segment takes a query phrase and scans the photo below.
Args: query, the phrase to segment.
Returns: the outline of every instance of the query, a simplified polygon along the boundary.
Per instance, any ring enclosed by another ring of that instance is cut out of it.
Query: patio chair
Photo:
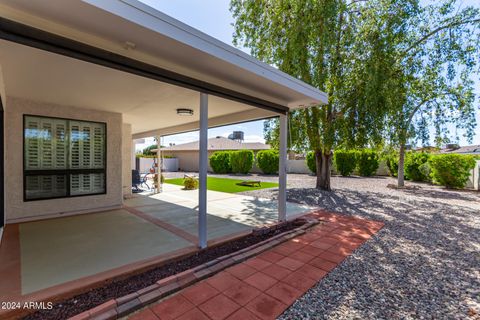
[[[135,193],[143,192],[144,190],[140,188],[144,185],[149,189],[150,189],[150,187],[147,182],[147,178],[148,174],[144,174],[143,177],[140,174],[138,170],[133,169],[132,172],[132,191]]]

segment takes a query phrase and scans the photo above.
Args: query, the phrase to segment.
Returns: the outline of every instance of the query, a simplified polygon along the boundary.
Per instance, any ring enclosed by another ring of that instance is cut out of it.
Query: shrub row
[[[470,177],[470,172],[475,166],[475,157],[470,155],[452,154],[433,154],[422,152],[407,152],[405,155],[404,169],[405,175],[405,179],[415,181],[431,182],[451,188],[463,188]],[[398,153],[392,153],[385,156],[386,163],[390,173],[393,176],[397,176],[398,168]]]
[[[379,158],[376,151],[368,149],[363,149],[361,150],[335,150],[333,158],[333,162],[337,171],[343,176],[350,176],[356,169],[361,176],[370,176],[374,175],[379,166]],[[315,153],[312,151],[307,154],[306,160],[309,170],[315,174],[316,170]]]
[[[210,156],[209,161],[211,167],[213,172],[221,174],[232,173],[239,173],[246,174],[252,169],[254,161],[254,154],[252,150],[239,150],[237,151],[219,151],[215,152]]]
[[[423,152],[407,152],[405,156],[405,178],[414,181],[427,181],[453,188],[463,188],[468,180],[471,171],[475,166],[475,157],[470,155],[450,154],[431,154]],[[379,167],[379,156],[376,151],[369,149],[361,150],[339,150],[335,151],[333,159],[337,171],[344,176],[349,176],[356,170],[360,176],[373,176]],[[210,165],[215,173],[239,173],[246,174],[252,169],[254,162],[254,155],[252,150],[241,150],[237,151],[217,151],[210,158]],[[257,153],[257,164],[264,174],[274,174],[278,172],[279,160],[278,150],[262,150]],[[389,171],[392,176],[396,176],[398,171],[398,153],[391,153],[384,157]],[[309,152],[306,158],[307,166],[312,172],[316,172],[315,152]]]

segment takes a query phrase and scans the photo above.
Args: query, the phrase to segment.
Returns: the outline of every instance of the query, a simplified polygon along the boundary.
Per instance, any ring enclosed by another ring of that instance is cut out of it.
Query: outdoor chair
[[[135,194],[136,193],[144,191],[144,190],[140,188],[144,185],[146,186],[149,191],[150,187],[147,182],[147,178],[148,174],[144,174],[143,177],[140,174],[138,170],[132,170],[132,190]]]

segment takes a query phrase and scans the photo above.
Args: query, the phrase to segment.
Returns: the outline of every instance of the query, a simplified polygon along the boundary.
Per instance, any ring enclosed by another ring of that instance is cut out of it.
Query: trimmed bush
[[[257,164],[264,174],[274,174],[278,172],[279,164],[279,155],[278,151],[274,150],[262,150],[257,153]]]
[[[398,167],[399,155],[395,152],[391,152],[384,157],[389,174],[389,175],[393,177],[397,177],[398,173]]]
[[[379,158],[377,152],[373,150],[367,149],[363,149],[357,153],[357,159],[358,171],[361,176],[371,176],[375,174],[379,166]]]
[[[185,191],[186,190],[193,190],[198,189],[198,185],[199,185],[198,179],[197,179],[193,177],[186,177],[188,178],[184,178],[184,182],[183,182]]]
[[[442,185],[448,188],[464,188],[469,178],[471,169],[474,169],[476,162],[474,157],[470,155],[450,154],[443,154],[441,155],[432,155],[429,160],[429,162],[431,169],[431,176],[434,183]]]
[[[210,166],[212,169],[214,173],[224,174],[226,173],[230,173],[232,172],[232,168],[230,162],[230,157],[231,151],[217,151],[213,153],[209,159]]]
[[[348,150],[338,150],[334,152],[334,161],[337,171],[343,176],[350,176],[353,172],[355,170],[356,164],[356,154],[357,152],[352,150],[346,151]]]
[[[432,181],[431,174],[431,167],[429,162],[427,162],[419,166],[419,170],[423,175],[425,177],[425,181],[430,182]]]
[[[232,151],[230,154],[230,162],[233,174],[234,173],[240,173],[245,174],[249,173],[253,166],[254,158],[254,154],[252,150],[240,150],[238,151]]]
[[[429,181],[429,176],[424,174],[420,168],[423,165],[428,162],[430,155],[424,152],[410,152],[405,155],[405,162],[404,166],[405,174],[405,178],[410,180],[417,181]]]
[[[313,151],[309,151],[306,156],[306,160],[307,166],[312,173],[316,174],[316,165],[315,152]]]

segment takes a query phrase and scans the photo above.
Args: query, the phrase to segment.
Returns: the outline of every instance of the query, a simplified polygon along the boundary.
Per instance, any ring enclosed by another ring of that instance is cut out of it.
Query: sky
[[[226,43],[232,46],[234,29],[232,25],[234,20],[229,10],[229,0],[139,0],[150,6],[176,19],[181,21]],[[209,137],[223,136],[226,137],[233,131],[245,131],[245,142],[264,142],[263,135],[263,121],[252,122],[209,129]],[[179,144],[198,140],[198,131],[165,137],[163,138],[162,144],[167,146],[171,143]],[[480,6],[480,0],[463,0],[463,6],[470,5]],[[137,144],[137,150],[141,149],[153,143],[153,137],[146,140],[145,144]],[[480,132],[474,137],[473,144],[480,144]],[[476,89],[477,95],[480,95],[480,79],[476,80]],[[480,127],[480,110],[477,109],[477,122]],[[465,139],[461,138],[460,145],[465,145],[469,144]],[[248,49],[244,48],[239,48],[248,53]],[[452,135],[456,131],[451,128]]]

